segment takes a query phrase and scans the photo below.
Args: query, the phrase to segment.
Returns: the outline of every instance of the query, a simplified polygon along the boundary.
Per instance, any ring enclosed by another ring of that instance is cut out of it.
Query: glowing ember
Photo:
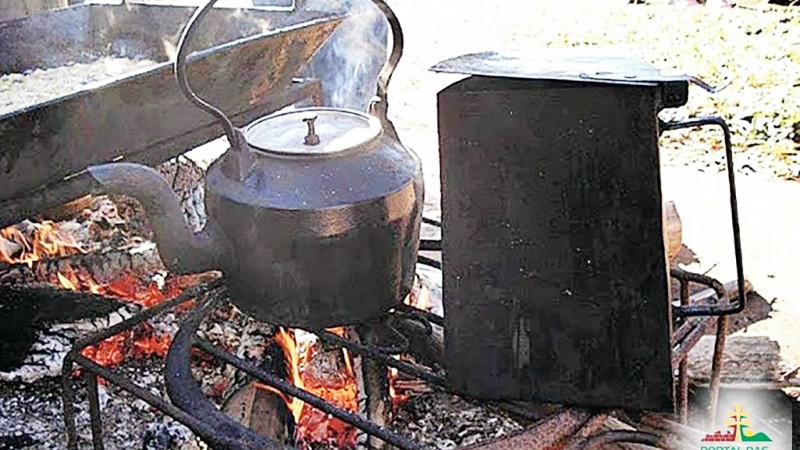
[[[334,405],[347,411],[356,412],[358,407],[357,392],[357,383],[349,354],[344,352],[345,368],[333,376],[318,380],[310,371],[303,370],[315,355],[319,348],[316,342],[300,351],[294,333],[281,328],[274,338],[283,350],[289,371],[290,381],[296,386],[325,399]],[[355,428],[312,407],[295,398],[289,398],[266,386],[258,385],[258,387],[272,391],[283,397],[295,419],[296,427],[296,440],[300,443],[315,443],[334,444],[336,448],[345,449],[355,448],[356,434]],[[330,330],[339,335],[345,334],[343,329]]]
[[[128,272],[119,277],[110,283],[105,287],[105,293],[119,298],[148,308],[161,303],[166,299],[178,296],[186,286],[182,282],[180,277],[168,280],[162,291],[155,282],[147,280],[143,280],[135,274]]]
[[[110,337],[94,346],[87,347],[81,351],[82,355],[92,360],[98,364],[104,366],[111,366],[120,364],[124,360],[125,352],[125,343],[128,337],[124,334],[119,334]]]
[[[129,356],[138,359],[142,359],[154,356],[164,357],[168,351],[172,336],[164,335],[157,335],[151,327],[145,323],[133,330],[112,336],[96,345],[88,347],[81,351],[82,355],[103,366],[112,366],[120,364]]]
[[[133,331],[113,336],[97,345],[89,347],[82,351],[83,355],[101,365],[107,366],[120,364],[126,357],[141,359],[155,356],[164,357],[168,351],[172,336],[157,334],[150,325],[145,322]],[[163,290],[159,290],[155,282],[142,280],[131,273],[127,273],[103,287],[95,283],[90,286],[97,289],[101,293],[114,296],[122,300],[148,307],[151,307],[180,294],[186,282],[182,277],[168,280]]]

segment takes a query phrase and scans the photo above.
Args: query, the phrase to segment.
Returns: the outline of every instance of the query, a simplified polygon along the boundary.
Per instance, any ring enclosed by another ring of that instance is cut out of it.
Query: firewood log
[[[41,215],[49,220],[56,221],[69,220],[80,214],[85,210],[91,208],[96,198],[92,195],[86,195],[86,196],[76,199],[58,207],[52,209]]]
[[[366,417],[374,423],[383,426],[389,426],[391,421],[391,409],[392,403],[389,393],[388,368],[379,362],[370,358],[359,358],[362,362],[358,365],[362,375],[363,385],[358,387],[366,396],[365,412]],[[373,327],[369,325],[359,325],[357,331],[361,342],[366,345],[374,345],[378,343],[379,339]],[[391,450],[392,446],[373,436],[368,436],[367,441],[367,448],[371,450]]]
[[[244,376],[233,388],[223,403],[222,409],[228,416],[262,436],[277,442],[289,445],[294,444],[295,421],[283,397],[271,389],[257,382],[251,376]],[[264,358],[259,364],[260,368],[283,379],[287,379],[286,361],[282,350],[276,343],[266,347]]]
[[[0,263],[0,284],[45,283],[50,283],[55,275],[59,272],[64,273],[71,271],[85,274],[91,276],[93,280],[100,284],[110,282],[127,272],[142,275],[149,275],[164,268],[153,243],[146,242],[125,250],[113,250],[105,252],[72,255],[63,258],[40,261],[30,267],[24,264],[9,265]]]

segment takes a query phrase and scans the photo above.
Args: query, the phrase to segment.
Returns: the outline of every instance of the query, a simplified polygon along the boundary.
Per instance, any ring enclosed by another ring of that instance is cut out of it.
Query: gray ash
[[[433,393],[411,398],[400,410],[394,421],[393,428],[401,431],[413,439],[425,445],[442,450],[488,442],[500,437],[523,429],[524,424],[502,413],[477,402],[472,402],[452,394],[441,392]]]
[[[10,74],[0,77],[0,115],[8,113],[86,89],[97,83],[102,83],[121,76],[130,73],[155,65],[154,61],[143,59],[138,60],[118,57],[103,57],[91,63],[76,63],[60,67],[47,69],[37,69],[20,73]]]

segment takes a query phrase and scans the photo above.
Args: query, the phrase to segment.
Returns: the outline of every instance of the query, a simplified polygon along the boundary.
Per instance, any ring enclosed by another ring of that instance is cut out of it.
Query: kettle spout
[[[178,197],[164,177],[151,167],[130,163],[112,163],[88,167],[87,171],[100,186],[102,192],[129,196],[138,200],[144,207],[154,231],[161,259],[169,270],[180,274],[204,272],[210,270],[228,269],[234,260],[232,246],[228,237],[210,216],[204,228],[196,233],[191,230],[183,217]]]

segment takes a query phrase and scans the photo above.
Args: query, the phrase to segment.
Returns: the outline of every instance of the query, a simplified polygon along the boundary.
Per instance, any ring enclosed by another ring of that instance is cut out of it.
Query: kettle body
[[[318,328],[354,323],[377,317],[402,301],[411,289],[416,261],[423,200],[421,161],[389,133],[384,132],[378,120],[360,112],[331,108],[308,108],[272,115],[255,122],[242,130],[251,158],[244,177],[231,176],[229,159],[238,157],[229,151],[208,170],[206,185],[207,210],[231,243],[235,263],[224,269],[232,302],[245,312],[261,320],[295,327]],[[306,144],[312,122],[314,126],[315,144]]]

